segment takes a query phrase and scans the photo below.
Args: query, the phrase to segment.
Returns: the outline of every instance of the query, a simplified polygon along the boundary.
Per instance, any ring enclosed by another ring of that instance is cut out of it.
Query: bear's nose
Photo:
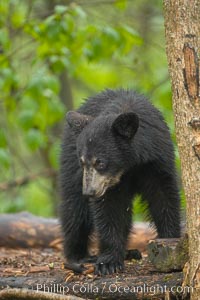
[[[82,192],[84,196],[91,196],[89,197],[94,196],[95,196],[95,189],[91,188],[84,188],[83,186],[83,191]]]

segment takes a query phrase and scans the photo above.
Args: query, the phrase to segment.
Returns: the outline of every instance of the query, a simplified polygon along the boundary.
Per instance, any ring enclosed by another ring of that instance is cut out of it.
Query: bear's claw
[[[124,267],[124,264],[120,262],[109,262],[105,263],[101,262],[100,263],[96,263],[94,272],[96,276],[97,275],[107,275],[123,271]]]

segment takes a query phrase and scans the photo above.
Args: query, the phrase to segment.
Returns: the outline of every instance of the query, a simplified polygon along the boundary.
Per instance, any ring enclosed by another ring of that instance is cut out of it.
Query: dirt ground
[[[93,264],[88,264],[84,265],[87,270],[84,274],[76,274],[72,271],[64,268],[64,259],[61,251],[49,248],[45,249],[9,249],[1,247],[0,250],[0,290],[4,290],[9,287],[12,288],[25,288],[37,292],[41,292],[79,296],[83,298],[94,299],[164,299],[164,294],[168,293],[171,286],[181,286],[182,278],[182,274],[178,272],[171,274],[162,274],[157,272],[155,268],[148,260],[144,252],[143,259],[139,261],[133,260],[129,261],[125,261],[125,270],[121,273],[113,275],[107,275],[102,277],[94,275],[93,270]],[[174,297],[172,292],[170,300]],[[1,300],[1,291],[0,298]]]

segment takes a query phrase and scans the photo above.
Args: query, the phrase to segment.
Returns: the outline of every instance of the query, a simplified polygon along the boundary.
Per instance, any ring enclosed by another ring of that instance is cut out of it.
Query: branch
[[[77,299],[76,297],[72,298],[68,293],[89,299],[168,299],[172,297],[177,299],[176,296],[181,296],[183,292],[179,293],[177,289],[181,287],[183,276],[181,272],[169,273],[158,273],[146,263],[143,262],[142,266],[135,263],[128,264],[128,261],[125,269],[129,270],[125,273],[119,273],[113,276],[98,277],[92,276],[92,280],[87,276],[82,276],[72,275],[70,280],[66,282],[66,270],[61,270],[57,273],[49,275],[48,272],[45,277],[38,273],[35,277],[26,276],[4,277],[0,278],[0,284],[2,288],[8,286],[16,291],[16,286],[21,287],[25,291],[21,293],[17,291],[17,293],[24,297],[16,297],[16,294],[9,292],[12,296],[5,298],[6,291],[0,292],[0,298],[4,300],[10,299],[40,299],[44,300],[48,299],[57,300],[73,300]],[[53,286],[55,293],[59,293],[66,294],[59,298],[53,293],[48,293]],[[33,291],[26,291],[24,287],[31,289]],[[135,274],[137,270],[139,274]],[[42,295],[42,291],[46,292]],[[146,274],[141,275],[141,272]],[[142,271],[139,271],[142,268]]]
[[[16,187],[22,186],[27,184],[31,181],[38,179],[38,177],[49,177],[49,176],[53,177],[57,174],[55,170],[50,169],[46,169],[46,170],[40,172],[36,174],[31,174],[24,177],[18,178],[12,181],[6,182],[1,183],[0,186],[0,191],[5,191],[10,189]]]
[[[61,295],[53,293],[48,293],[36,291],[34,291],[26,289],[20,289],[16,288],[12,289],[8,288],[0,292],[0,299],[5,300],[19,299],[20,300],[39,300],[37,299],[44,300],[79,300],[84,299],[79,297],[73,296],[69,296]]]

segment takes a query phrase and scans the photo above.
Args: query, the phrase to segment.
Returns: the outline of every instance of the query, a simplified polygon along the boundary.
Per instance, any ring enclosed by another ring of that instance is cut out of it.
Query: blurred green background
[[[161,110],[170,128],[174,142],[175,140],[170,85],[165,51],[164,28],[162,10],[162,0],[136,0],[132,1],[118,0],[79,0],[75,1],[59,0],[0,0],[0,158],[0,213],[27,210],[37,215],[50,216],[56,216],[59,199],[57,179],[61,136],[66,112],[78,107],[83,99],[96,93],[105,88],[114,88],[121,87],[134,89],[148,96],[155,106]],[[140,205],[136,202],[136,215],[140,216]],[[177,149],[175,148],[178,168],[179,164]]]

